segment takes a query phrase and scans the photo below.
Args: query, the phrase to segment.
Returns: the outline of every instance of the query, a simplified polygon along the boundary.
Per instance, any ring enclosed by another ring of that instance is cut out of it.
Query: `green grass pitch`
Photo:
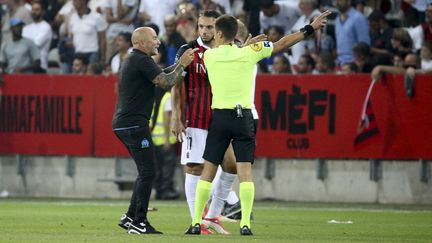
[[[151,201],[151,207],[156,207],[158,211],[149,213],[149,220],[156,228],[164,232],[164,235],[129,235],[117,225],[118,219],[125,210],[128,204],[126,200],[74,200],[42,199],[0,199],[0,242],[58,242],[62,243],[69,242],[183,242],[191,243],[206,242],[338,242],[432,242],[432,205],[386,205],[364,204],[331,204],[309,203],[271,202],[256,202],[254,206],[254,218],[252,225],[253,236],[239,236],[239,225],[235,223],[225,223],[226,228],[230,231],[231,235],[211,235],[191,236],[182,234],[190,222],[185,201],[166,202],[162,201]],[[352,221],[352,224],[346,223],[327,223],[332,220],[341,221]]]

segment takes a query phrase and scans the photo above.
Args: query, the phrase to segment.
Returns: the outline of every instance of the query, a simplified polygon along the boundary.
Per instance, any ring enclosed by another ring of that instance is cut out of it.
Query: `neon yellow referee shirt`
[[[222,45],[216,48],[208,50],[204,53],[204,61],[207,71],[213,95],[211,109],[234,109],[238,103],[245,108],[251,108],[251,103],[254,75],[254,65],[262,59],[270,56],[273,49],[273,43],[267,42],[260,42],[241,48],[234,45]]]

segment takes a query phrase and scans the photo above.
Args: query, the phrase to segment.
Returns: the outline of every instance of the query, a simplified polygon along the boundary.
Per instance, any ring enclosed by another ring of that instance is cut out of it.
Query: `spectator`
[[[5,1],[1,1],[4,2],[8,10],[4,16],[2,16],[1,21],[1,27],[2,25],[1,34],[1,43],[5,43],[12,40],[12,35],[11,30],[10,21],[13,17],[19,19],[25,23],[23,24],[28,24],[32,22],[31,14],[30,13],[29,9],[26,8],[25,3],[23,0],[9,0]]]
[[[120,69],[122,64],[128,55],[132,50],[131,34],[129,33],[121,33],[117,36],[116,41],[116,45],[117,53],[111,58],[109,63],[110,71],[113,75],[118,73]]]
[[[354,59],[354,63],[355,63],[357,67],[357,71],[360,73],[369,73],[372,71],[372,67],[370,57],[370,50],[369,46],[365,43],[363,42],[359,42],[353,47]]]
[[[100,62],[105,63],[106,45],[106,40],[105,31],[107,27],[107,23],[103,17],[98,13],[91,10],[88,6],[89,0],[73,0],[73,4],[76,10],[76,12],[71,16],[69,24],[69,39],[72,39],[73,45],[75,50],[75,54],[85,58],[88,63]]]
[[[410,77],[413,81],[414,79],[416,74],[428,74],[432,73],[432,41],[427,41],[423,43],[420,54],[420,69],[416,69],[412,67],[408,67],[406,72],[409,78]]]
[[[186,42],[182,36],[176,31],[177,21],[175,15],[167,15],[164,22],[166,32],[162,39],[165,43],[167,51],[167,66],[174,64],[176,54],[178,50],[182,45],[186,43]]]
[[[0,66],[3,70],[3,72],[10,73],[33,73],[42,72],[40,65],[40,52],[36,45],[30,40],[22,37],[22,31],[24,24],[23,20],[13,17],[15,18],[11,18],[9,23],[11,28],[12,34],[12,40],[3,43],[1,47],[0,56]]]
[[[124,32],[133,33],[134,27],[132,23],[136,15],[138,7],[137,8],[138,4],[137,0],[107,0],[105,3],[105,16],[106,20],[109,24],[108,28],[106,32],[106,41],[107,39],[106,48],[106,57],[108,58],[112,57],[115,51],[115,41],[117,37],[120,33]]]
[[[303,54],[300,58],[297,67],[297,73],[300,74],[310,74],[314,73],[315,66],[315,62],[312,57],[308,54]]]
[[[161,36],[165,33],[164,20],[165,16],[171,14],[175,14],[176,7],[180,0],[141,0],[139,8],[139,17],[143,24],[144,25],[148,25],[149,23],[153,23],[157,25],[159,29],[159,36]]]
[[[398,52],[393,55],[393,63],[392,61],[393,66],[402,68],[404,64],[404,60],[405,56],[409,53],[403,52]]]
[[[357,73],[357,67],[355,63],[345,63],[340,66],[341,67],[339,72],[337,73],[340,74],[350,74]]]
[[[368,1],[364,0],[354,0],[353,3],[354,6],[356,10],[363,14],[365,16],[369,16],[371,14],[372,10],[372,8],[365,3]]]
[[[88,60],[86,57],[80,56],[79,55],[74,58],[72,66],[72,74],[75,74],[82,75],[86,74],[86,71],[88,63],[87,60]]]
[[[407,10],[405,14],[406,26],[404,29],[408,32],[413,42],[413,51],[416,52],[420,50],[424,40],[422,26],[420,25],[419,18],[419,13],[415,9],[411,8]]]
[[[251,0],[244,0],[243,10],[246,12],[248,21],[243,23],[248,23],[247,27],[250,32],[253,36],[255,36],[263,32],[260,32],[261,29],[260,20],[260,13],[261,1]]]
[[[335,59],[333,55],[329,53],[325,53],[325,52],[319,54],[316,59],[316,69],[319,74],[326,74],[335,73],[336,64],[335,63]]]
[[[68,0],[61,8],[55,17],[54,21],[54,25],[59,27],[59,32],[58,51],[60,60],[62,64],[62,73],[72,73],[72,65],[74,58],[74,54],[75,50],[74,49],[73,42],[69,34],[69,25],[71,17],[76,11],[73,6],[72,0]]]
[[[425,19],[425,13],[427,9],[427,5],[431,3],[430,0],[404,0],[404,2],[409,4],[410,6],[407,11],[414,11],[418,13],[416,15],[419,22],[423,22]]]
[[[336,39],[337,61],[338,64],[349,63],[353,62],[354,60],[352,48],[355,44],[360,42],[364,42],[369,45],[370,41],[368,26],[366,19],[363,15],[352,7],[352,0],[337,0],[337,7],[340,11],[336,19],[335,29],[336,35]]]
[[[220,12],[224,14],[228,14],[233,16],[235,15],[231,13],[231,0],[210,0],[219,6],[223,9],[223,13],[221,10]],[[216,9],[211,9],[214,10],[218,10]],[[200,0],[202,1],[204,0]]]
[[[426,21],[422,23],[422,27],[424,36],[424,41],[432,41],[432,3],[429,3],[426,10]]]
[[[313,60],[317,59],[318,54],[321,53],[329,53],[333,55],[334,56],[336,56],[335,51],[335,42],[331,35],[330,35],[326,33],[327,29],[325,26],[323,29],[316,32],[312,35],[309,37],[308,41],[304,41],[305,45],[305,54],[309,54],[315,59]],[[316,18],[314,17],[313,16],[312,21]]]
[[[379,65],[375,67],[374,68],[371,73],[372,80],[373,79],[380,79],[383,75],[387,73],[400,74],[405,73],[406,69],[410,67],[417,69],[419,65],[418,66],[419,62],[417,55],[413,53],[410,53],[405,56],[402,67],[396,64],[392,66],[384,65]]]
[[[374,10],[368,17],[369,27],[369,32],[371,40],[371,51],[372,55],[383,54],[389,54],[391,49],[392,49],[391,42],[392,35],[393,29],[389,27],[390,28],[383,28],[388,25],[384,23],[386,21],[382,12],[378,10]]]
[[[284,54],[279,54],[274,57],[273,63],[272,74],[291,74],[291,66],[288,57],[288,55]]]
[[[99,63],[92,63],[87,65],[86,72],[85,74],[88,75],[100,75],[104,74],[104,65],[105,64],[97,62]]]
[[[241,15],[242,17],[245,13],[244,9],[243,11],[244,1],[242,0],[230,0],[226,1],[229,3],[229,8],[225,8],[227,14],[229,14],[237,17]]]
[[[270,26],[267,30],[268,40],[274,43],[280,40],[284,35],[284,29],[280,26]],[[270,56],[270,57],[262,59],[258,64],[260,68],[260,72],[264,73],[268,73],[272,72],[272,67],[274,59],[275,56],[284,53],[282,52],[275,54]],[[284,50],[287,51],[289,50]]]
[[[151,121],[152,121],[152,137],[155,148],[155,167],[156,175],[154,181],[154,186],[156,190],[156,199],[171,200],[179,198],[180,194],[175,188],[174,178],[175,174],[177,159],[177,153],[176,149],[177,139],[171,131],[172,125],[172,117],[171,94],[168,90],[167,92],[156,86],[155,93],[155,105],[153,109]]]
[[[198,1],[200,2],[199,6],[200,11],[211,11],[211,10],[219,12],[223,14],[227,13],[226,12],[226,8],[223,5],[219,4],[219,1],[226,1],[224,0],[215,1],[213,0],[202,0]]]
[[[432,41],[427,41],[423,43],[420,54],[421,60],[421,70],[425,71],[430,70],[432,70]]]
[[[398,28],[393,31],[391,42],[392,46],[392,48],[397,52],[403,53],[407,54],[411,52],[412,52],[412,48],[413,44],[412,40],[409,34],[405,29],[402,28]]]
[[[196,25],[197,27],[197,10],[194,4],[190,3],[182,3],[178,5],[177,12],[177,26],[176,30],[183,38],[188,43],[192,41],[196,40],[197,36]]]
[[[33,41],[39,49],[40,53],[41,68],[47,71],[48,67],[48,53],[50,49],[52,38],[53,36],[51,27],[43,18],[45,12],[43,8],[41,3],[34,1],[32,5],[31,15],[34,22],[24,26],[22,36]]]
[[[260,16],[261,32],[270,27],[276,25],[282,25],[284,29],[284,34],[289,34],[292,28],[298,19],[301,15],[301,11],[295,3],[291,3],[287,1],[261,0],[261,11]]]
[[[302,14],[290,31],[293,33],[298,31],[306,25],[311,23],[313,18],[320,15],[320,11],[317,8],[317,0],[299,0],[299,7],[302,13]],[[290,61],[294,65],[296,65],[301,55],[306,53],[306,49],[308,45],[314,45],[314,39],[309,38],[309,39],[304,40],[291,47],[291,51],[292,57]]]

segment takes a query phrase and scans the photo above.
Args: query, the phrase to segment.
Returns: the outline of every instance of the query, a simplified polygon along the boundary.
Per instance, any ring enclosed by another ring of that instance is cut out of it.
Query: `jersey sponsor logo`
[[[257,42],[259,43],[255,43],[250,45],[251,49],[257,52],[258,52],[262,49],[263,45],[262,42]]]
[[[204,65],[205,64],[200,63],[196,63],[196,69],[195,67],[196,73],[206,73],[206,69]]]
[[[263,42],[264,47],[270,47],[270,42],[266,41]]]

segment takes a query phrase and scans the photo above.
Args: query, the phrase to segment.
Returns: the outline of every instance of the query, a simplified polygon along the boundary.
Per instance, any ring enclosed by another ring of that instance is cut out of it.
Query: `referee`
[[[133,50],[122,65],[119,75],[118,94],[118,99],[112,125],[115,134],[127,148],[137,167],[138,175],[134,185],[133,192],[127,213],[122,216],[119,223],[120,227],[127,229],[129,234],[161,234],[161,232],[152,227],[147,219],[147,213],[152,184],[155,175],[154,166],[154,147],[151,136],[149,126],[149,121],[154,103],[155,89],[155,84],[167,90],[172,88],[181,77],[185,67],[188,66],[193,59],[193,53],[198,49],[190,49],[186,50],[177,63],[163,70],[155,63],[151,56],[158,54],[158,49],[160,42],[154,30],[148,27],[136,28],[132,35]]]
[[[217,170],[217,166],[222,163],[224,154],[231,140],[231,138],[237,162],[237,171],[240,183],[240,189],[239,193],[242,210],[242,215],[240,225],[240,235],[252,235],[250,228],[250,214],[252,210],[254,195],[254,186],[251,167],[254,160],[255,144],[255,129],[253,117],[251,110],[251,102],[254,71],[254,66],[260,60],[291,46],[309,36],[313,34],[315,30],[323,27],[326,23],[326,17],[332,13],[328,10],[316,18],[311,25],[307,25],[298,32],[284,37],[274,44],[270,42],[259,42],[239,49],[233,42],[238,29],[238,24],[234,17],[227,15],[223,15],[216,20],[215,27],[216,32],[215,36],[216,48],[204,52],[204,60],[212,88],[213,99],[212,104],[212,115],[204,155],[204,169],[197,187],[194,218],[186,234],[200,234],[201,217],[205,204],[209,197],[211,189],[211,184]]]

